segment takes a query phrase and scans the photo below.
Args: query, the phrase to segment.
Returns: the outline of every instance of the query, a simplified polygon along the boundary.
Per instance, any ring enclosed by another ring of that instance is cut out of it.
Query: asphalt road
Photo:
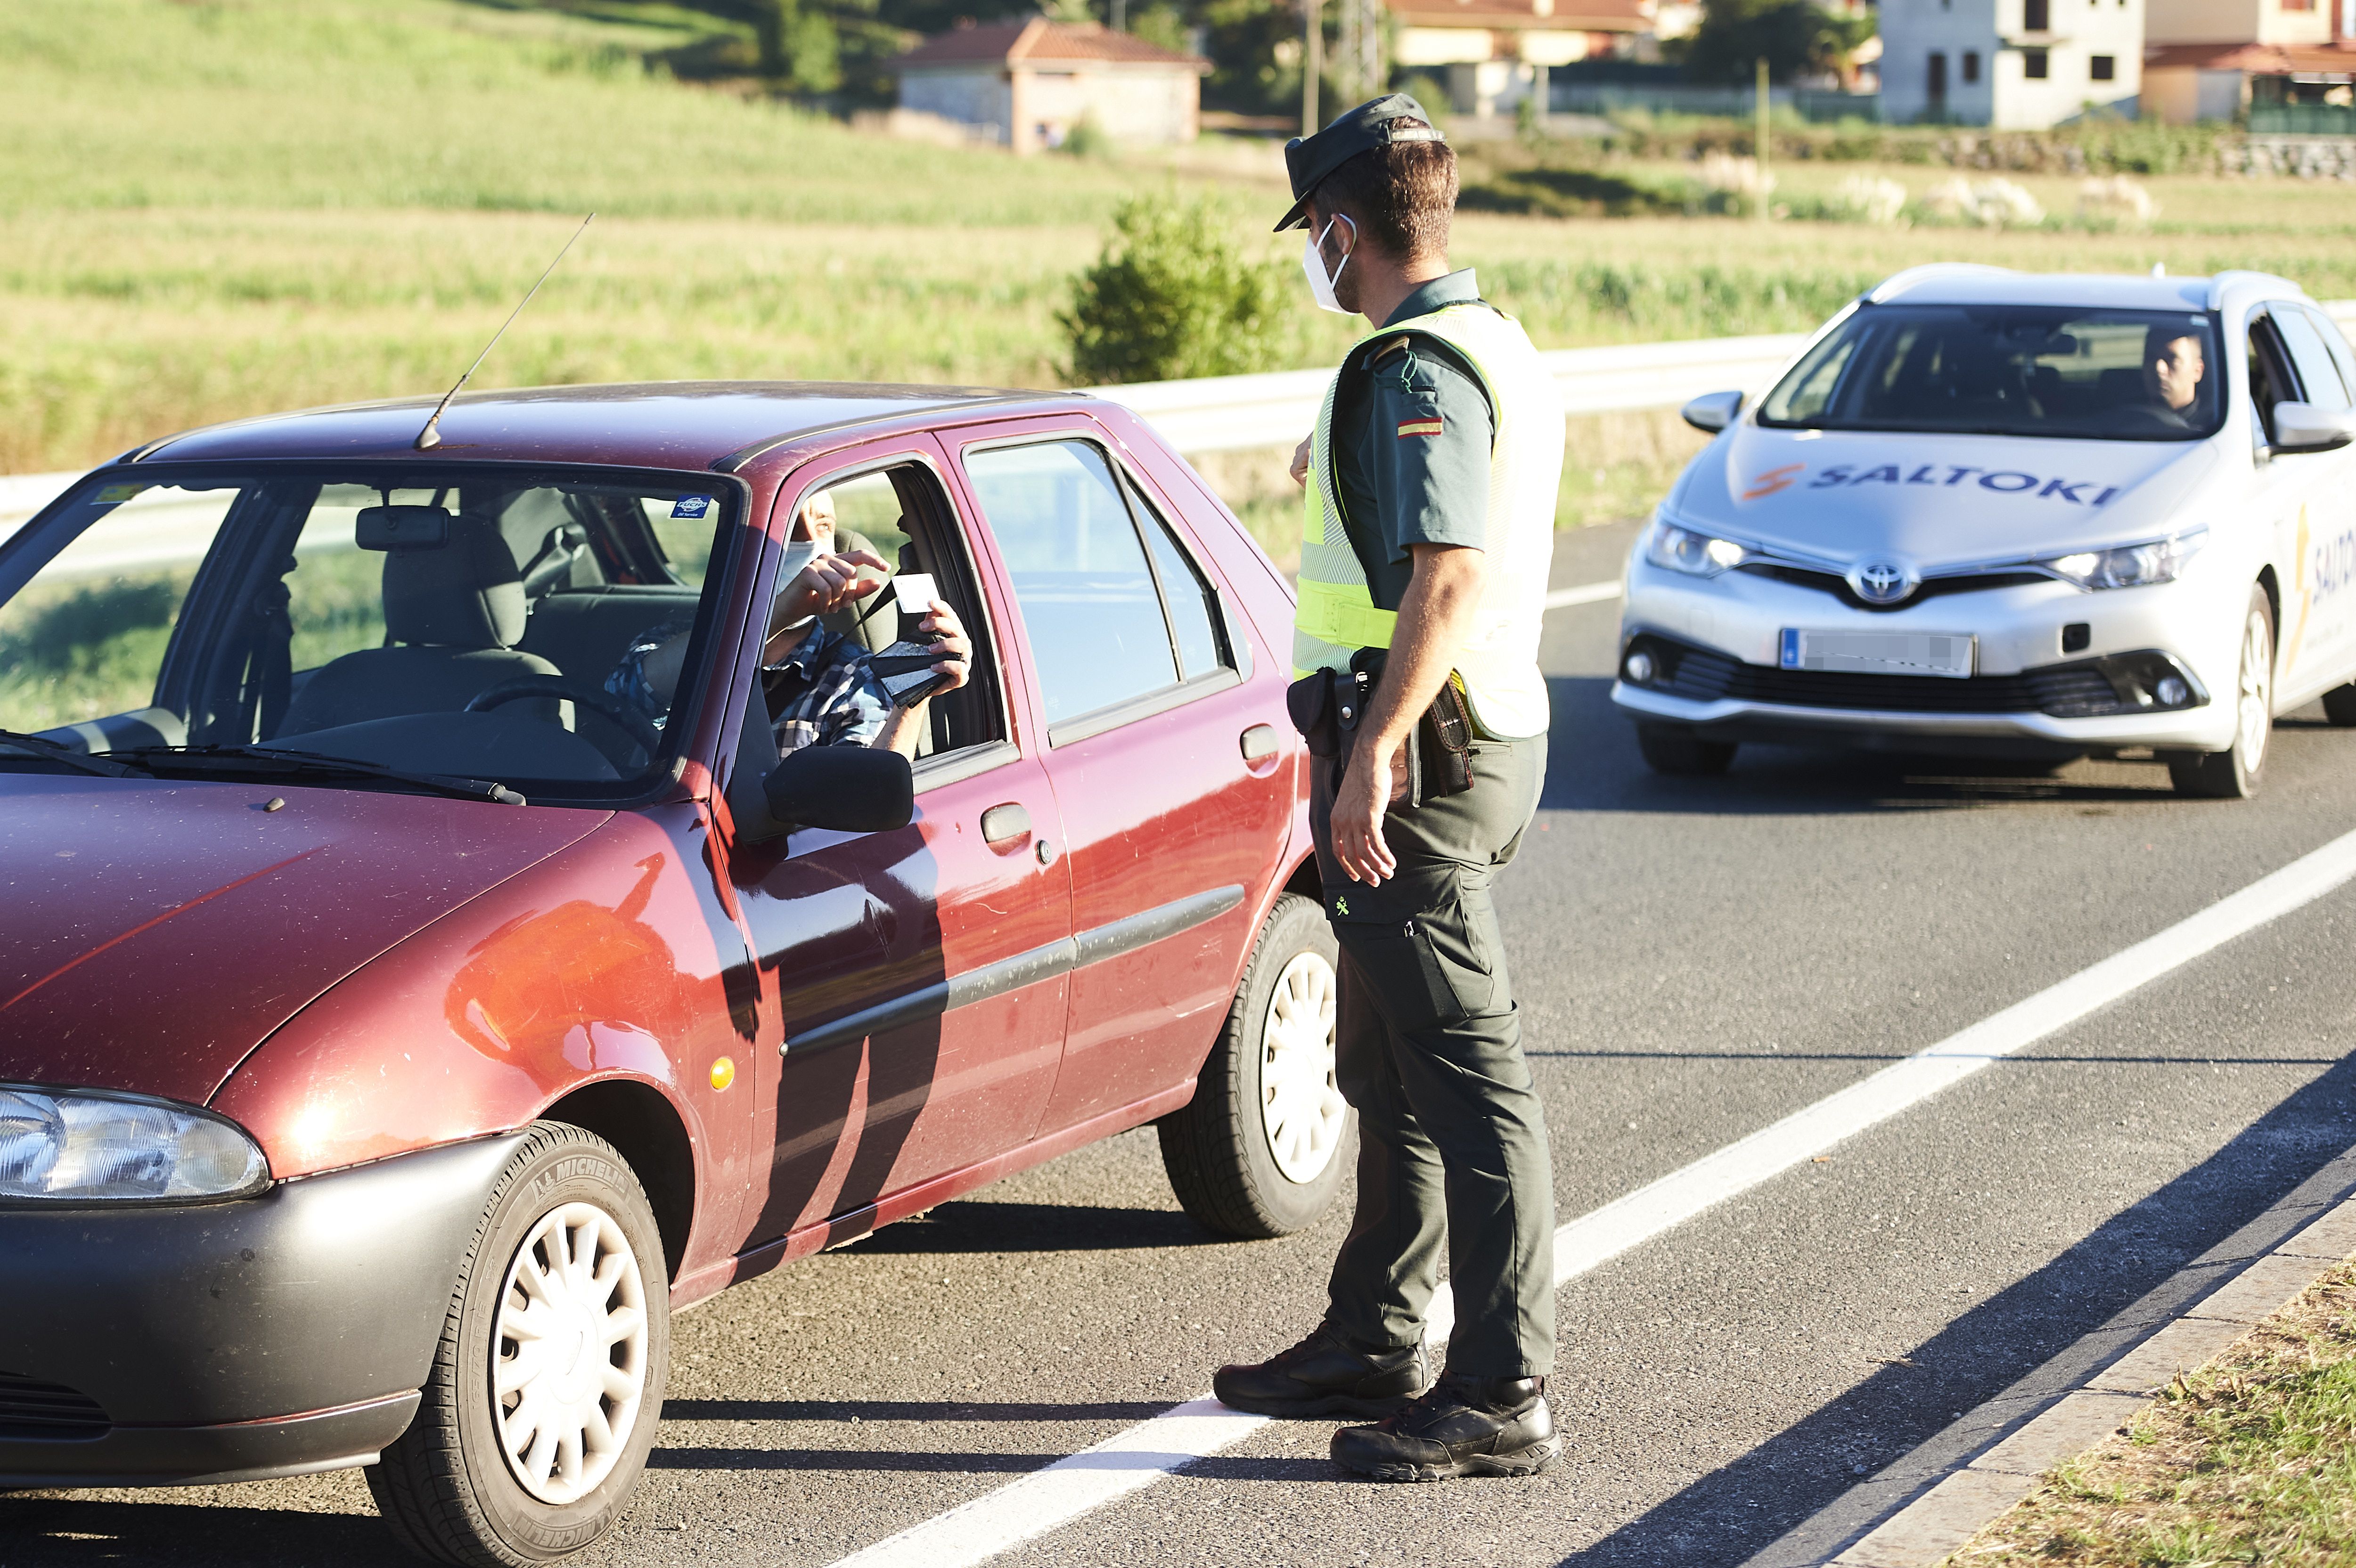
[[[2355,890],[2341,889],[1565,1287],[1554,1402],[1568,1458],[1537,1480],[1390,1488],[1344,1480],[1324,1459],[1329,1424],[1274,1423],[1240,1445],[1007,1554],[1003,1564],[1735,1564],[2078,1338],[2356,1140],[2356,1075],[2343,1061]],[[2058,773],[1757,749],[1718,781],[1655,779],[1606,700],[1616,604],[1555,612],[1545,653],[1558,707],[1543,816],[1499,892],[1527,1042],[1553,1128],[1559,1212],[1570,1220],[2143,938],[2356,826],[2356,739],[2302,713],[2281,727],[2264,797],[2246,804],[2178,801],[2156,764],[2080,763]],[[626,1523],[587,1563],[825,1564],[1201,1392],[1216,1363],[1272,1352],[1315,1322],[1344,1215],[1281,1243],[1223,1243],[1176,1211],[1149,1129],[1098,1146],[723,1296],[681,1318],[661,1447]],[[197,1490],[0,1498],[0,1563],[393,1563],[358,1475]],[[1558,587],[1614,576],[1630,528],[1569,536],[1558,554]]]

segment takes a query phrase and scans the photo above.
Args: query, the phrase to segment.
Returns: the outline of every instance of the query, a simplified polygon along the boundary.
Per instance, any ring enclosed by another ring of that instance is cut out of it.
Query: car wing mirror
[[[798,827],[851,832],[887,831],[906,826],[914,817],[913,772],[909,761],[896,752],[848,745],[803,747],[776,760],[766,707],[756,685],[750,696],[726,792],[737,840],[755,844],[783,837]]]
[[[1681,416],[1687,424],[1705,432],[1715,434],[1721,432],[1735,421],[1744,403],[1745,394],[1738,390],[1710,392],[1691,400],[1681,409]]]
[[[2333,450],[2356,441],[2356,410],[2327,410],[2308,402],[2287,401],[2276,403],[2274,410],[2275,450],[2283,453],[2308,453]]]

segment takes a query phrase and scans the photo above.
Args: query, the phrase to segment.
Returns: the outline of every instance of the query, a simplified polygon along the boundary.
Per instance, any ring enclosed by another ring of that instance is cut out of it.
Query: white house
[[[1198,57],[1179,54],[1097,24],[1060,24],[1037,16],[1023,21],[965,26],[929,37],[887,64],[899,79],[899,106],[969,126],[1022,155],[1057,146],[1085,117],[1119,142],[1156,144],[1193,141],[1199,133],[1201,81],[1211,65]]]
[[[2159,0],[1881,0],[1881,116],[1889,122],[1942,121],[2001,129],[2044,129],[2096,107],[2115,107],[2132,114],[2141,89],[2147,5]]]
[[[1483,116],[1513,112],[1523,99],[1543,91],[1547,69],[1591,59],[1637,56],[1641,46],[1654,37],[1658,11],[1667,10],[1677,23],[1688,19],[1674,0],[1386,0],[1398,27],[1390,59],[1399,69],[1444,69],[1455,111]]]

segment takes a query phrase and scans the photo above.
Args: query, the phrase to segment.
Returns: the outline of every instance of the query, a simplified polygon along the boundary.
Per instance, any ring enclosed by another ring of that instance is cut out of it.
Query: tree
[[[1837,16],[1807,0],[1704,0],[1704,18],[1683,53],[1687,75],[1697,80],[1747,83],[1753,80],[1756,59],[1766,58],[1772,79],[1783,82],[1801,74],[1842,71],[1849,55],[1876,33],[1874,17]]]
[[[1210,197],[1182,204],[1168,196],[1127,197],[1116,209],[1112,229],[1098,261],[1076,280],[1072,307],[1057,316],[1071,348],[1068,379],[1081,385],[1246,373],[1268,368],[1276,355],[1275,335],[1287,303],[1280,278],[1272,269],[1246,261],[1227,235],[1226,216]]]

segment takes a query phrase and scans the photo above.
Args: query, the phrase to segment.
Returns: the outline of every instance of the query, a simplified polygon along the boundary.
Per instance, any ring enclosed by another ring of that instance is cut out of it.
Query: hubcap
[[[1335,975],[1332,964],[1320,953],[1296,954],[1278,976],[1263,1025],[1260,1093],[1263,1129],[1279,1172],[1297,1185],[1315,1181],[1331,1164],[1346,1122],[1347,1105],[1338,1089],[1335,1073]]]
[[[2239,681],[2239,730],[2237,741],[2244,774],[2254,777],[2260,770],[2269,737],[2272,659],[2271,635],[2265,615],[2254,610],[2247,620]]]
[[[513,1476],[537,1500],[556,1506],[574,1501],[599,1487],[619,1460],[640,1412],[647,1372],[648,1336],[644,1282],[632,1248],[617,1222],[596,1205],[573,1201],[541,1218],[509,1264],[495,1324],[490,1396],[503,1451]]]

